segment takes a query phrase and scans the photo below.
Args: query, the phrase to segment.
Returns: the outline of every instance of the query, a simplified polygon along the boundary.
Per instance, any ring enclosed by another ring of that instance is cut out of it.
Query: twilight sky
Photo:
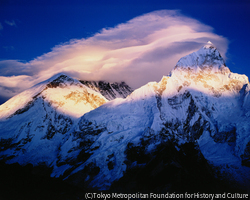
[[[232,72],[244,74],[250,77],[250,61],[248,57],[250,44],[249,38],[250,34],[250,0],[213,0],[207,1],[193,0],[189,1],[183,0],[98,0],[45,0],[41,1],[27,0],[0,0],[0,104],[9,98],[34,85],[49,78],[55,74],[63,72],[77,79],[90,80],[125,81],[135,89],[151,81],[159,81],[163,75],[167,75],[181,57],[199,49],[209,40],[215,44],[221,53]]]

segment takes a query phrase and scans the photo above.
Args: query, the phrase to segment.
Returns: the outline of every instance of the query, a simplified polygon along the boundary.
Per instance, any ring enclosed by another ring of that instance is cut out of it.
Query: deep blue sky
[[[118,24],[123,23],[135,17],[152,11],[166,9],[178,9],[182,13],[214,28],[214,32],[225,37],[229,40],[229,48],[227,54],[228,59],[226,63],[230,69],[234,72],[250,76],[250,65],[249,52],[250,42],[249,38],[250,34],[250,0],[211,0],[207,1],[167,0],[95,0],[44,0],[40,1],[28,0],[0,0],[0,60],[5,60],[9,59],[25,61],[29,61],[50,51],[54,46],[68,41],[75,38],[79,39],[89,37],[104,28],[113,27]]]

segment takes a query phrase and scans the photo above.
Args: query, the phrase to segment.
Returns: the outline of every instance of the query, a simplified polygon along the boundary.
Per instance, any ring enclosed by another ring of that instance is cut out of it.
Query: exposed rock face
[[[90,88],[96,91],[101,93],[106,99],[111,100],[115,99],[116,98],[125,98],[134,91],[133,90],[133,89],[126,84],[125,82],[117,83],[118,82],[111,83],[104,81],[85,81],[81,80],[80,82]]]

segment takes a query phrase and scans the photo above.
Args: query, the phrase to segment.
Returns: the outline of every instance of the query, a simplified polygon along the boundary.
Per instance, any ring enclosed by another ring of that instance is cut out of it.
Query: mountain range
[[[146,191],[150,189],[163,192],[172,191],[187,191],[189,188],[216,192],[219,186],[217,181],[221,181],[229,187],[247,190],[250,185],[250,88],[248,77],[231,72],[213,43],[209,42],[199,50],[180,59],[169,75],[163,76],[160,82],[151,82],[133,91],[125,82],[117,83],[111,83],[103,81],[78,81],[64,74],[59,74],[19,94],[0,106],[0,159],[7,164],[18,163],[23,166],[30,164],[34,166],[44,166],[51,169],[50,176],[61,179],[78,187],[115,191]]]

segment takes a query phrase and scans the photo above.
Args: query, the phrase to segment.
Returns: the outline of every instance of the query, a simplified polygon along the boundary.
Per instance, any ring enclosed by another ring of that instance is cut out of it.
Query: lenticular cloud
[[[100,32],[89,38],[75,39],[61,45],[56,46],[49,52],[26,63],[10,60],[0,61],[0,90],[0,94],[6,97],[10,97],[35,84],[49,78],[55,74],[63,72],[77,79],[88,80],[125,81],[135,89],[145,84],[150,81],[159,81],[163,75],[167,75],[180,58],[198,49],[209,40],[215,44],[225,58],[228,42],[225,38],[214,33],[212,27],[205,25],[198,21],[189,17],[181,15],[179,11],[167,10],[162,10],[149,13],[135,18],[125,23],[120,24],[115,27],[102,29]]]

